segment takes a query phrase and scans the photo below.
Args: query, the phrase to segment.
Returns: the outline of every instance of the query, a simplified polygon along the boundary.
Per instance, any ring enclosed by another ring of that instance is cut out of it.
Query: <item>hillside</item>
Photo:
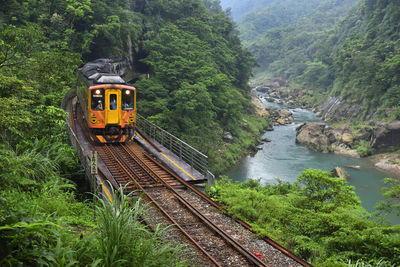
[[[349,14],[344,21],[337,27],[334,37],[336,41],[331,49],[333,62],[327,62],[328,66],[333,69],[332,89],[330,94],[338,97],[347,103],[355,102],[362,107],[363,113],[360,119],[387,118],[391,120],[400,119],[400,80],[398,76],[400,69],[400,34],[399,30],[400,18],[400,3],[396,1],[371,1],[365,0],[359,2],[353,13]]]
[[[222,7],[224,10],[229,8],[231,11],[231,15],[234,21],[239,22],[241,21],[242,17],[246,14],[254,11],[259,8],[263,8],[266,7],[272,3],[276,2],[280,2],[276,0],[221,0],[220,3]]]
[[[16,79],[23,84],[37,83],[37,72],[33,79],[27,80],[25,76],[37,69],[43,75],[50,74],[38,68],[43,64],[54,72],[63,73],[62,77],[54,77],[53,86],[45,90],[48,77],[42,77],[39,96],[29,97],[23,94],[20,99],[33,101],[35,105],[43,103],[38,99],[51,92],[57,97],[47,97],[46,105],[59,106],[62,93],[73,86],[74,76],[72,72],[82,61],[87,61],[102,57],[120,57],[126,59],[132,70],[135,84],[138,90],[138,107],[139,113],[194,146],[200,149],[209,156],[213,171],[218,172],[232,164],[242,151],[246,150],[266,122],[256,121],[250,118],[253,111],[250,101],[250,90],[247,83],[255,63],[253,58],[247,50],[243,48],[233,23],[223,11],[216,0],[166,1],[113,1],[109,3],[97,0],[83,2],[75,1],[46,1],[39,3],[34,1],[22,4],[11,0],[0,7],[0,24],[5,48],[0,56],[2,84],[6,88]],[[234,138],[233,144],[226,144],[223,140],[223,132],[230,132]],[[58,58],[43,57],[39,54],[53,55],[60,54]],[[2,96],[8,98],[14,96],[5,90]],[[66,61],[62,69],[56,63]],[[18,44],[31,43],[31,48]],[[28,70],[23,72],[21,66]],[[21,131],[21,136],[27,135]]]
[[[240,23],[241,36],[246,45],[256,58],[260,66],[256,72],[256,77],[260,80],[271,78],[280,77],[289,81],[292,88],[304,88],[318,94],[319,101],[330,96],[343,105],[341,109],[346,109],[351,105],[357,105],[361,112],[355,116],[349,113],[343,113],[333,114],[330,119],[364,120],[388,118],[392,120],[399,118],[399,82],[397,78],[399,59],[399,4],[394,1],[368,1],[334,0],[324,1],[283,1],[279,3],[246,15]],[[324,108],[331,109],[329,103],[325,103]],[[311,100],[314,105],[316,100]]]
[[[119,57],[126,60],[131,69],[134,85],[137,89],[138,109],[139,113],[206,153],[210,159],[211,170],[218,173],[234,163],[257,139],[261,130],[267,123],[265,118],[255,118],[250,100],[250,89],[247,84],[255,61],[248,51],[243,48],[233,23],[220,7],[217,0],[177,0],[167,1],[125,0],[111,1],[97,0],[21,1],[5,0],[0,6],[0,181],[0,266],[46,265],[115,266],[133,262],[139,266],[186,266],[185,260],[175,255],[182,255],[182,247],[167,244],[158,233],[148,233],[138,220],[144,210],[138,202],[133,215],[130,206],[120,213],[121,207],[112,207],[108,204],[93,206],[92,195],[86,196],[85,177],[75,152],[69,145],[65,127],[65,112],[60,107],[64,95],[76,86],[75,70],[86,61],[101,58]],[[132,231],[116,242],[108,229],[116,229],[121,232]],[[231,143],[223,141],[223,134],[229,131],[234,138]],[[107,221],[114,225],[109,227],[102,225]],[[128,203],[123,199],[114,203]]]

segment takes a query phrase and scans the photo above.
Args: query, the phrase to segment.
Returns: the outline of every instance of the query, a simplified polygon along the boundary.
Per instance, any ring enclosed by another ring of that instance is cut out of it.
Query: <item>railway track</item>
[[[251,232],[251,227],[240,220],[233,220],[222,214],[223,208],[156,160],[136,143],[132,142],[127,144],[107,145],[94,145],[109,172],[106,176],[100,169],[101,174],[112,182],[115,188],[118,184],[124,186],[127,192],[135,191],[134,195],[142,194],[144,199],[154,208],[149,208],[149,215],[145,222],[154,227],[160,222],[174,226],[170,231],[169,239],[176,240],[180,243],[188,244],[191,263],[202,266],[312,266],[281,246],[271,239],[267,238],[263,240],[256,238]],[[72,128],[74,132],[87,130],[81,114],[78,109],[75,116],[70,118]],[[262,256],[262,261],[255,255]],[[112,177],[106,177],[111,174]]]
[[[224,231],[205,216],[182,196],[182,191],[185,186],[147,154],[135,142],[128,145],[124,144],[96,146],[96,149],[104,161],[116,181],[122,185],[127,185],[126,190],[131,191],[135,190],[144,194],[146,199],[175,227],[186,240],[194,246],[197,251],[201,252],[207,264],[211,266],[267,266],[266,262],[261,260],[253,253],[245,248]]]

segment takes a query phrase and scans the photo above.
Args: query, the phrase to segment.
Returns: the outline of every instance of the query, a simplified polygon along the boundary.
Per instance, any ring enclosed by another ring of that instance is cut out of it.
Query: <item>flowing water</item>
[[[374,211],[375,204],[384,198],[381,193],[381,188],[384,187],[383,179],[392,175],[376,170],[368,159],[361,159],[332,154],[325,154],[308,150],[305,146],[295,144],[296,130],[300,123],[322,121],[313,112],[298,108],[289,110],[293,113],[294,121],[291,125],[278,126],[274,127],[274,131],[267,132],[262,136],[271,140],[271,142],[262,144],[262,150],[258,151],[254,156],[248,156],[226,174],[235,181],[245,181],[249,178],[257,179],[260,178],[262,183],[274,183],[276,178],[278,178],[284,181],[294,182],[303,169],[312,168],[330,171],[337,166],[343,167],[349,174],[348,182],[355,187],[355,190],[361,201],[364,208],[368,211]],[[387,217],[392,224],[400,224],[400,217],[392,214]],[[283,106],[276,104],[267,102],[263,100],[264,105],[268,107],[280,108]],[[350,166],[360,166],[360,169],[351,168]]]

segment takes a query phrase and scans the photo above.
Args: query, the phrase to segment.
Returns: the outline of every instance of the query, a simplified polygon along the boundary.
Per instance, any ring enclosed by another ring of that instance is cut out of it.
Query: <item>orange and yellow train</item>
[[[128,85],[122,77],[125,67],[121,62],[109,59],[99,59],[84,65],[76,71],[78,76],[77,83],[77,93],[79,101],[84,117],[89,129],[89,136],[92,141],[100,143],[114,143],[127,142],[133,139],[136,125],[136,89]]]

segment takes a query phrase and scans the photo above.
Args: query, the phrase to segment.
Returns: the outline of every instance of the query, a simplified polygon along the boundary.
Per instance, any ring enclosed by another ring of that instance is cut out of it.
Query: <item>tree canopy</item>
[[[294,184],[277,180],[276,184],[267,184],[263,185],[257,180],[250,180],[244,183],[234,183],[226,179],[220,180],[209,190],[214,199],[224,204],[228,212],[234,216],[244,220],[252,226],[259,235],[270,237],[284,245],[298,255],[316,266],[358,266],[362,263],[366,266],[391,266],[398,265],[400,261],[399,255],[400,225],[392,226],[385,224],[374,214],[369,213],[362,207],[353,187],[341,178],[332,177],[329,172],[311,169],[303,171]],[[398,182],[396,187],[385,191],[391,203],[393,197],[398,197]]]
[[[249,50],[253,53],[260,65],[255,76],[262,77],[282,77],[290,81],[293,86],[302,87],[325,94],[340,97],[346,101],[355,102],[362,106],[365,114],[376,113],[378,117],[387,117],[390,112],[389,119],[399,119],[399,81],[397,77],[399,62],[399,5],[397,1],[339,0],[327,0],[299,1],[285,0],[245,15],[239,26],[241,32],[241,36]]]

